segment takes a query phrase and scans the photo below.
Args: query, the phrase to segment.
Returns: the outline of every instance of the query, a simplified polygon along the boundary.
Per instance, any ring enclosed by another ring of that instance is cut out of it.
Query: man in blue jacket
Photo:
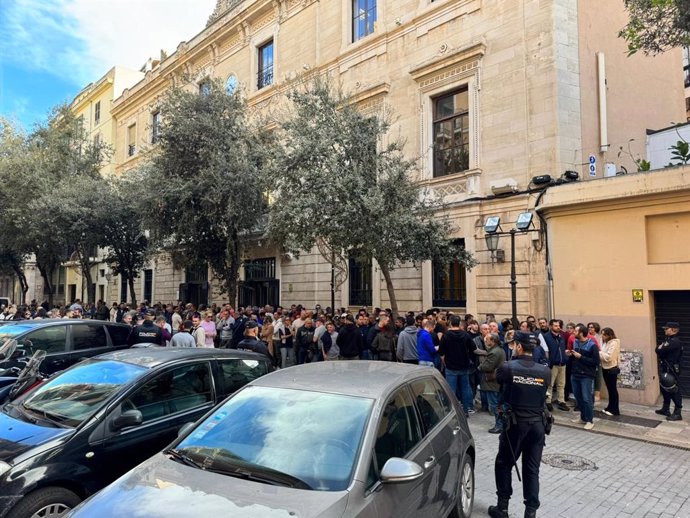
[[[565,340],[561,334],[561,328],[560,321],[552,318],[549,322],[549,331],[542,334],[549,350],[549,366],[551,370],[551,385],[547,394],[547,407],[551,412],[553,408],[552,400],[555,386],[556,396],[553,401],[561,410],[566,411],[570,410],[569,406],[565,403],[565,398],[566,366],[568,359],[566,355],[566,344]]]
[[[434,361],[437,351],[433,343],[433,340],[431,334],[436,324],[430,319],[423,319],[422,326],[417,335],[417,350],[419,361],[419,365],[434,367],[435,366]]]
[[[580,417],[572,421],[584,424],[584,429],[589,430],[593,429],[594,385],[597,368],[600,362],[599,349],[596,343],[588,334],[588,327],[580,322],[575,328],[576,338],[573,344],[573,350],[569,350],[565,353],[573,358],[572,369],[572,384],[574,393],[580,412]]]

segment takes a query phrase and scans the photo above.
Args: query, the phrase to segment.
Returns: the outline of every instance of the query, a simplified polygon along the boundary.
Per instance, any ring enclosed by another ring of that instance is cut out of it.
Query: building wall
[[[547,221],[550,258],[553,271],[554,314],[565,321],[581,322],[596,321],[613,329],[621,340],[622,350],[643,352],[644,364],[644,390],[623,389],[622,399],[652,405],[659,395],[654,347],[656,342],[653,297],[654,290],[690,290],[690,244],[686,238],[690,228],[690,166],[628,175],[554,187],[545,196],[541,211]],[[643,302],[633,302],[632,290],[643,290]]]
[[[501,215],[505,230],[510,230],[518,213],[535,208],[539,193],[530,191],[532,177],[546,173],[558,178],[567,168],[584,172],[583,164],[591,149],[597,150],[596,72],[594,52],[602,50],[609,59],[609,155],[597,155],[601,163],[630,135],[643,144],[645,127],[678,116],[684,93],[675,87],[677,63],[672,53],[658,58],[621,58],[624,47],[611,20],[624,22],[623,1],[609,3],[526,0],[499,2],[495,0],[380,0],[374,33],[356,42],[351,41],[351,2],[347,0],[261,1],[239,3],[165,59],[114,102],[113,113],[117,121],[115,165],[119,173],[137,164],[150,146],[150,117],[171,83],[194,89],[203,78],[236,76],[251,106],[275,117],[282,116],[283,95],[291,80],[306,73],[328,73],[364,110],[374,111],[387,105],[396,117],[390,135],[403,137],[408,155],[419,158],[421,183],[445,197],[453,226],[448,236],[462,238],[481,263],[468,275],[467,311],[477,314],[493,312],[500,316],[510,315],[510,258],[508,238],[503,238],[507,262],[491,264],[484,240],[483,222],[487,215]],[[467,86],[470,100],[470,167],[467,172],[433,179],[431,150],[433,98]],[[518,316],[553,313],[547,283],[545,245],[537,234],[517,235]],[[288,262],[278,253],[283,303],[323,304],[330,300],[330,266],[312,251]],[[401,309],[417,310],[431,305],[431,266],[427,263],[415,266],[406,265],[393,271]],[[273,37],[275,85],[257,90],[257,48]],[[374,305],[389,305],[387,292],[378,271],[374,271]],[[136,123],[137,154],[127,157],[127,128]],[[494,196],[492,189],[510,186],[522,193],[515,196]],[[346,285],[339,298],[346,305]],[[668,95],[652,97],[652,92],[666,91]],[[192,76],[192,83],[183,83],[183,75]]]
[[[618,30],[627,23],[627,14],[623,8],[623,0],[603,2],[595,0],[583,0],[578,3],[580,23],[580,80],[582,123],[582,148],[579,172],[582,178],[589,178],[588,167],[588,157],[593,154],[598,161],[596,178],[603,177],[606,162],[614,163],[619,171],[622,164],[628,171],[637,171],[637,167],[628,153],[628,147],[634,158],[646,158],[645,148],[646,128],[659,129],[685,120],[683,74],[680,49],[674,49],[653,57],[647,56],[640,52],[628,57],[626,42],[617,36]],[[601,152],[599,126],[597,52],[604,53],[606,68],[606,96],[608,120],[608,149]],[[618,157],[621,146],[625,152]]]

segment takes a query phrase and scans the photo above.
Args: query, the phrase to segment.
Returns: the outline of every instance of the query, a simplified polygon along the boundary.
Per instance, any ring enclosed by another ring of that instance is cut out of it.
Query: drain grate
[[[661,422],[660,420],[644,418],[635,416],[626,415],[612,416],[608,416],[601,411],[595,409],[594,416],[601,419],[613,422],[617,422],[625,424],[640,426],[648,428],[656,428]]]
[[[564,469],[571,471],[583,471],[590,470],[594,471],[598,469],[595,463],[583,457],[573,455],[559,454],[548,454],[542,456],[542,463],[546,464],[553,467]]]

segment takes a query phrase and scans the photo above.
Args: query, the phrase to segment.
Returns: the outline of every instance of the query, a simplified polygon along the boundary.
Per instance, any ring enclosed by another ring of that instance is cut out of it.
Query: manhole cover
[[[585,458],[573,455],[559,454],[548,454],[542,456],[542,462],[553,467],[574,471],[598,470],[598,468],[595,463]]]

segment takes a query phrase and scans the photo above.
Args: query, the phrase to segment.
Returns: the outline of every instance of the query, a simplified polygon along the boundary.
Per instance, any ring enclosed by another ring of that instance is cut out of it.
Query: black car
[[[265,356],[242,351],[195,348],[150,348],[118,351],[85,360],[2,407],[0,413],[0,518],[57,517],[164,447],[175,438],[182,424],[195,421],[220,401],[241,387],[271,370],[270,360]]]
[[[128,347],[127,340],[131,328],[125,324],[121,324],[94,320],[47,319],[37,320],[18,321],[14,324],[0,327],[0,343],[11,338],[18,342],[18,349],[12,359],[0,362],[0,369],[16,366],[21,367],[24,360],[28,359],[36,350],[45,350],[47,355],[41,366],[41,373],[50,374],[65,369],[85,358]]]

